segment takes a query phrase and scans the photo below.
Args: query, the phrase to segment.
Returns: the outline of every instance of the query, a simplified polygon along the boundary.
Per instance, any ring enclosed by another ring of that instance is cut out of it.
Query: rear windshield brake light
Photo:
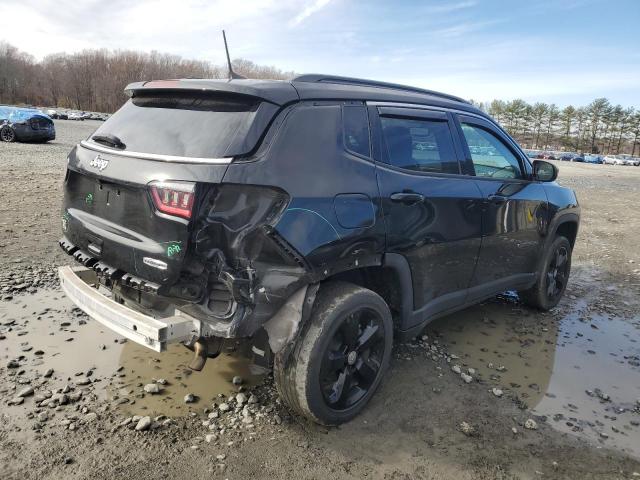
[[[159,211],[163,213],[188,219],[191,218],[193,208],[195,193],[195,184],[188,182],[166,182],[156,181],[149,184],[152,198],[155,206]]]

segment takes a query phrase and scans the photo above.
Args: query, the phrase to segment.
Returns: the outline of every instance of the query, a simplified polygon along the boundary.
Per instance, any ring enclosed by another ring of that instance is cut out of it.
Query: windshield
[[[161,93],[156,93],[136,96],[129,101],[100,127],[91,138],[102,146],[107,146],[101,138],[115,138],[125,147],[121,150],[140,153],[199,158],[216,158],[229,156],[228,148],[237,136],[245,135],[253,121],[259,106],[260,102],[252,97],[233,95],[165,92]]]

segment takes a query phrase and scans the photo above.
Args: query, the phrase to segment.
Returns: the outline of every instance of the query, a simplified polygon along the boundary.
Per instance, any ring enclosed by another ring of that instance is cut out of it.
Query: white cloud
[[[155,50],[222,64],[226,62],[220,29],[226,29],[231,55],[301,73],[318,72],[391,81],[425,87],[480,100],[517,97],[542,100],[580,95],[584,98],[604,95],[621,104],[639,103],[640,56],[632,42],[618,40],[618,35],[607,35],[607,25],[600,26],[597,34],[585,27],[579,36],[563,30],[547,31],[517,27],[530,5],[516,8],[497,17],[482,13],[476,0],[420,3],[407,16],[397,4],[383,0],[364,4],[351,1],[305,0],[181,0],[178,8],[175,0],[82,0],[23,0],[12,2],[0,0],[0,38],[37,57],[61,51],[73,52],[88,48]],[[554,2],[546,0],[544,18],[553,17]],[[527,17],[531,23],[540,20],[528,13]],[[573,0],[574,5],[580,2],[598,0]]]
[[[296,26],[303,22],[307,18],[319,11],[329,4],[331,0],[314,0],[313,2],[305,6],[302,11],[298,14],[289,22],[289,26]]]
[[[491,19],[493,20],[481,21],[476,21],[462,22],[433,31],[434,36],[439,36],[449,38],[458,37],[482,30],[488,27],[505,22],[503,19]]]
[[[477,5],[477,1],[471,0],[454,3],[447,3],[440,5],[432,6],[428,8],[430,13],[434,13],[443,14],[466,9],[473,7]]]

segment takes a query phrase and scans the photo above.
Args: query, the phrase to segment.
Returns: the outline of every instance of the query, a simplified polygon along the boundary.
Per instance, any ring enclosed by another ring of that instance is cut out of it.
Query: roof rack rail
[[[331,75],[313,74],[304,74],[290,80],[293,82],[306,82],[329,83],[361,86],[370,87],[395,89],[425,94],[465,103],[470,105],[470,102],[466,100],[456,96],[421,88],[386,82],[371,80]]]

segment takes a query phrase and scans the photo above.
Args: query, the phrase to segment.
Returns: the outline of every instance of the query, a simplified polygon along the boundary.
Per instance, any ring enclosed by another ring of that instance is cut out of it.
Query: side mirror
[[[551,182],[556,180],[558,175],[558,168],[552,163],[540,160],[535,160],[533,163],[533,178],[538,181],[545,182]]]

